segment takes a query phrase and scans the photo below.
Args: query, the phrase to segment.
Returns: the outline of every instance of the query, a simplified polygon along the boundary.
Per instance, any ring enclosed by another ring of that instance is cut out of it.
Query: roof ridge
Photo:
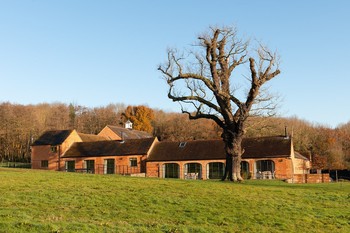
[[[244,139],[258,139],[273,138],[286,138],[286,136],[284,135],[275,135],[271,136],[263,136],[249,137],[244,137]]]
[[[59,132],[70,131],[71,132],[75,130],[67,129],[62,129],[60,130],[46,130],[42,133],[51,132]]]
[[[79,135],[84,135],[93,136],[102,137],[102,136],[94,134],[92,134],[82,133],[78,132]]]
[[[150,134],[151,133],[149,133],[145,131],[133,129],[129,129],[121,126],[110,125],[106,125],[109,127],[113,127],[123,129],[130,131],[135,131],[142,132]]]

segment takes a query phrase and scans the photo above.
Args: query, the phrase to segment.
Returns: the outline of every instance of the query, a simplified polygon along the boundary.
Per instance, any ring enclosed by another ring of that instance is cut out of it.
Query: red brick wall
[[[184,179],[184,165],[187,163],[198,163],[202,165],[202,179],[207,179],[207,164],[214,162],[220,162],[225,163],[225,160],[208,160],[204,161],[180,161],[158,162],[147,162],[146,167],[147,173],[147,177],[163,177],[163,164],[168,163],[175,163],[179,165],[180,173],[180,179]],[[293,171],[292,160],[288,158],[282,158],[278,159],[264,159],[267,160],[272,160],[275,164],[275,179],[288,179],[292,178]],[[256,166],[255,162],[258,160],[252,159],[247,159],[243,160],[249,163],[250,178],[255,179],[256,177]]]
[[[146,172],[147,170],[146,175],[148,177],[160,177],[159,170],[160,168],[160,164],[157,162],[147,162],[146,165]]]
[[[32,169],[43,169],[54,170],[58,170],[58,154],[59,150],[55,153],[54,154],[51,150],[51,146],[49,145],[44,145],[42,146],[32,146],[31,151],[31,157]],[[48,162],[48,168],[45,168],[41,167],[41,161],[43,160],[47,160]]]
[[[289,182],[298,183],[328,183],[330,182],[330,178],[328,173],[326,174],[298,174],[294,175],[294,179],[289,181]]]
[[[112,156],[94,157],[90,157],[68,158],[62,158],[61,165],[64,169],[62,170],[65,170],[65,162],[68,161],[75,161],[75,168],[78,169],[83,169],[84,167],[84,160],[94,160],[95,166],[95,173],[98,174],[104,174],[104,160],[107,159],[114,159],[115,161],[116,170],[119,171],[118,169],[124,169],[125,173],[138,173],[142,172],[141,166],[142,164],[143,156],[139,155],[132,155],[128,156]],[[137,167],[134,167],[130,168],[130,158],[136,158],[137,160]]]
[[[207,164],[208,164],[212,162],[220,162],[224,164],[225,160],[207,160],[205,161],[178,161],[158,162],[147,162],[146,165],[147,177],[158,177],[162,178],[164,174],[163,173],[163,165],[167,163],[175,163],[179,165],[179,177],[180,179],[184,179],[184,172],[185,164],[190,163],[196,163],[201,164],[202,168],[202,175],[201,179],[205,180],[208,179],[207,174]]]
[[[62,155],[74,142],[80,142],[82,141],[77,132],[74,130],[66,139],[62,144],[62,145],[57,146],[57,152],[55,153],[54,154],[51,150],[51,145],[33,146],[32,145],[31,152],[31,156],[32,168],[35,169],[62,170],[65,170],[64,163],[60,162],[60,166],[58,169],[59,160],[61,160],[58,155]],[[42,168],[41,165],[41,161],[44,160],[48,160],[49,164],[49,168]]]
[[[270,160],[274,162],[275,166],[275,172],[274,177],[277,179],[287,179],[292,177],[293,171],[292,160],[289,158],[275,158],[271,159],[246,159],[242,160],[245,161],[249,163],[249,165],[250,177],[253,179],[257,178],[257,173],[260,171],[257,171],[256,165],[256,161],[263,160]]]

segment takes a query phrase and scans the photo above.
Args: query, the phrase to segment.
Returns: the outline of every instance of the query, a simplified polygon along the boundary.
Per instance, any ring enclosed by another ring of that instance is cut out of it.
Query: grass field
[[[212,181],[194,181],[154,179],[96,175],[0,168],[0,232],[260,232],[350,232],[350,183],[312,184],[303,185],[289,184],[278,181],[246,181],[240,184],[228,182]]]

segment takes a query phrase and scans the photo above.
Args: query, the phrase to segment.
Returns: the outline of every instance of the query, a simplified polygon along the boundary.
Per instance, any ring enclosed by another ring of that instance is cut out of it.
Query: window
[[[256,178],[259,179],[270,179],[274,178],[275,169],[275,165],[274,161],[270,160],[259,160],[261,161],[256,161]]]
[[[166,163],[168,164],[163,164],[163,178],[179,178],[179,165],[175,163]]]
[[[51,146],[51,151],[52,153],[56,153],[58,150],[58,146]]]
[[[41,168],[48,168],[48,160],[42,160],[41,163]]]
[[[187,179],[201,179],[202,177],[201,172],[202,174],[202,168],[201,164],[197,163],[186,163],[184,167],[184,178]]]
[[[275,165],[273,161],[271,160],[259,160],[261,161],[256,161],[256,168],[258,172],[261,171],[259,172],[269,171],[274,172],[275,168]]]
[[[67,173],[68,172],[75,172],[75,161],[66,161],[65,165]]]
[[[225,164],[221,162],[212,162],[207,165],[208,166],[207,171],[209,180],[210,179],[220,179],[222,178],[224,174]]]
[[[250,175],[249,164],[247,161],[242,161],[241,164],[241,174],[244,179],[250,179]]]
[[[130,160],[130,167],[137,167],[137,158],[130,158],[129,162]]]
[[[85,160],[84,163],[84,168],[85,168],[87,173],[94,173],[95,166],[93,165],[95,165],[95,161],[93,160]]]

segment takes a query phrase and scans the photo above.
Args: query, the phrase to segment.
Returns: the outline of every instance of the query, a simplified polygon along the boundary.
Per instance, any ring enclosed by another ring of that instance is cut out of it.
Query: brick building
[[[85,134],[79,133],[75,130],[56,130],[54,131],[47,131],[38,138],[31,146],[31,161],[33,170],[34,169],[62,170],[62,166],[58,165],[60,164],[61,155],[75,142],[80,142],[101,141],[106,139],[100,136],[96,135]]]
[[[185,142],[158,142],[151,152],[147,160],[147,176],[152,177],[174,178],[187,179],[217,179],[221,178],[224,172],[225,162],[225,157],[224,144],[222,140],[196,140]],[[308,159],[296,152],[294,152],[292,138],[283,136],[277,136],[273,137],[249,138],[243,139],[242,146],[244,152],[242,156],[241,172],[244,178],[249,179],[275,179],[292,180],[295,174],[305,174],[309,173],[310,163]]]
[[[90,173],[103,174],[146,174],[146,160],[155,143],[159,140],[155,138],[142,138],[140,139],[114,140],[107,141],[83,142],[74,143],[61,157],[66,171],[81,171]]]
[[[53,170],[83,172],[102,174],[137,174],[141,176],[165,178],[194,179],[220,179],[224,173],[225,159],[224,145],[222,140],[199,140],[180,142],[159,141],[145,132],[114,126],[107,126],[97,135],[80,134],[74,130],[47,131],[37,140],[32,144],[32,168]],[[249,138],[243,139],[242,146],[244,152],[242,156],[241,171],[244,179],[279,179],[291,182],[305,182],[313,180],[327,182],[326,178],[314,177],[309,174],[310,166],[310,161],[299,153],[294,151],[292,138],[284,136],[275,136],[271,137]]]

